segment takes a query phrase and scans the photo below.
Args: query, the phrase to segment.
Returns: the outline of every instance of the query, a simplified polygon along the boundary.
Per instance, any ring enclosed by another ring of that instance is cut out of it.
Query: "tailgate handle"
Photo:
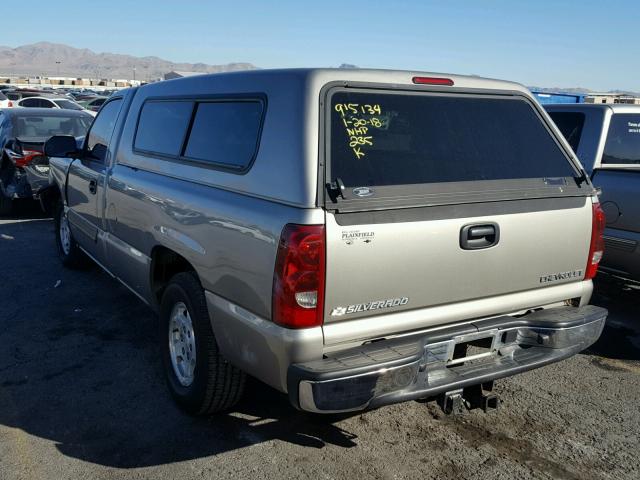
[[[486,224],[470,224],[462,227],[460,235],[460,248],[467,250],[474,250],[488,248],[497,244],[500,236],[499,227],[496,223],[490,223]]]

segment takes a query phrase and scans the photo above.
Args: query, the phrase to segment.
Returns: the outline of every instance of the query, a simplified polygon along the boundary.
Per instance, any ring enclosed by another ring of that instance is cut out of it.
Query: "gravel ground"
[[[40,215],[33,205],[23,204],[14,218],[0,220],[0,301],[0,479],[205,478],[383,478],[462,479],[483,478],[640,479],[640,461],[637,451],[640,444],[640,292],[634,291],[599,293],[593,300],[611,310],[604,336],[590,350],[563,362],[496,383],[502,403],[500,410],[486,414],[476,410],[461,416],[447,417],[432,403],[411,402],[351,416],[327,417],[303,414],[290,407],[285,396],[252,381],[244,401],[231,413],[201,420],[184,415],[175,407],[164,384],[156,341],[156,322],[152,313],[121,285],[96,268],[81,273],[63,269],[55,256],[52,222]]]

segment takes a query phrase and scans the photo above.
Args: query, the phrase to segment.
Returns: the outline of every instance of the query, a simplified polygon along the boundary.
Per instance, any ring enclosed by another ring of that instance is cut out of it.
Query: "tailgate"
[[[464,206],[453,212],[448,207],[429,207],[395,214],[392,219],[380,212],[376,214],[327,214],[327,271],[325,321],[329,323],[380,314],[464,301],[582,280],[589,250],[592,208],[590,198],[567,198],[566,199],[517,201],[504,205],[497,203]],[[491,225],[499,231],[499,238],[494,246],[478,249],[462,249],[460,243],[461,234],[467,225]],[[500,313],[500,305],[496,305],[496,313]]]
[[[326,173],[327,183],[325,325],[368,317],[393,314],[397,312],[446,305],[583,281],[590,242],[593,188],[569,158],[567,146],[557,136],[541,109],[524,96],[471,93],[410,92],[339,87],[329,91],[327,105],[328,127]],[[498,301],[494,313],[505,313]]]

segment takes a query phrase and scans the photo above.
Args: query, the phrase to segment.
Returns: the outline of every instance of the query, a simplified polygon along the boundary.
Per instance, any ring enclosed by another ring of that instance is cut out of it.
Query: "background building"
[[[640,98],[632,95],[624,94],[600,93],[590,93],[585,99],[585,103],[596,103],[631,104],[640,104]]]

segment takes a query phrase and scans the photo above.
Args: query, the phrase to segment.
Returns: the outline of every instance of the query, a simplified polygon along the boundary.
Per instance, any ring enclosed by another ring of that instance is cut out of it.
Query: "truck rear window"
[[[458,95],[365,92],[359,91],[338,91],[331,96],[330,176],[332,180],[339,178],[346,186],[384,186],[489,180],[569,177],[577,175],[565,155],[531,106],[523,99]]]
[[[602,159],[602,164],[640,164],[640,114],[614,114],[611,119]]]

